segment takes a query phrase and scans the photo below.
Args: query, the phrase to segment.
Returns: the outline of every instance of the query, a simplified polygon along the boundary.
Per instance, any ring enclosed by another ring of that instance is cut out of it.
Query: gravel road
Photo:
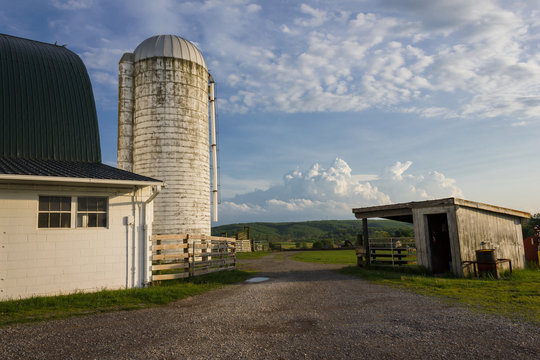
[[[190,298],[159,308],[109,313],[5,328],[0,329],[0,358],[5,359],[363,359],[540,359],[540,328],[535,325],[511,321],[498,316],[478,314],[461,307],[445,304],[433,298],[417,295],[393,288],[376,285],[330,271],[340,266],[296,262],[289,259],[291,253],[271,255],[257,260],[243,261],[263,271],[256,276],[268,276],[270,280],[262,282],[238,284]]]

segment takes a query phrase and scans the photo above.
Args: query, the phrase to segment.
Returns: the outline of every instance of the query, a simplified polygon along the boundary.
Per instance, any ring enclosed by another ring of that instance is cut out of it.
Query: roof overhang
[[[445,198],[433,200],[376,206],[351,209],[356,218],[382,218],[408,222],[412,222],[412,217],[413,209],[425,208],[443,206],[458,206],[479,209],[491,212],[496,213],[514,216],[522,218],[530,218],[532,214],[525,212],[491,205],[462,199],[456,198]]]
[[[44,183],[53,185],[57,184],[58,185],[83,185],[117,187],[130,187],[137,186],[135,187],[158,186],[166,186],[166,182],[156,181],[128,180],[108,179],[83,178],[69,177],[46,176],[29,175],[0,174],[0,183]]]

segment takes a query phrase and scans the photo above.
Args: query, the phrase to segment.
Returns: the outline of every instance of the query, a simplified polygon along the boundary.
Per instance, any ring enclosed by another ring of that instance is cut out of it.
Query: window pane
[[[60,198],[58,197],[50,197],[50,211],[60,211]]]
[[[106,198],[97,198],[97,211],[106,211]]]
[[[78,211],[86,211],[88,210],[87,203],[87,198],[85,197],[79,197],[78,200]]]
[[[88,225],[88,215],[86,214],[77,214],[77,227],[87,227]]]
[[[62,213],[61,216],[61,227],[64,228],[70,228],[71,218],[71,214],[67,213]]]
[[[88,214],[88,227],[97,227],[97,214],[93,213],[95,214]]]
[[[38,218],[38,227],[41,228],[48,228],[49,226],[48,227],[49,214],[47,213],[39,213]]]
[[[50,222],[49,227],[52,228],[56,228],[60,227],[60,213],[50,213]]]
[[[107,214],[105,213],[98,213],[98,227],[107,227]]]
[[[88,199],[87,197],[88,203],[88,211],[97,211],[97,198],[93,197],[89,197]]]
[[[49,197],[47,196],[40,196],[39,199],[39,211],[48,211],[49,209]]]
[[[61,211],[70,211],[71,209],[71,198],[69,197],[62,197],[61,199],[60,197],[61,203]]]

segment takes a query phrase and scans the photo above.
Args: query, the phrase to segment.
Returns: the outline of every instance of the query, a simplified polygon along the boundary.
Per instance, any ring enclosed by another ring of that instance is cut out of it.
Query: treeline
[[[357,235],[362,233],[362,223],[358,220],[324,220],[320,221],[269,223],[260,222],[223,225],[212,228],[212,235],[219,236],[233,236],[239,232],[244,231],[244,227],[249,227],[250,237],[255,240],[266,240],[272,243],[283,242],[332,242],[338,244],[348,241],[355,243],[357,239]],[[413,225],[408,223],[388,220],[368,220],[369,237],[414,237]]]
[[[523,224],[523,237],[526,238],[534,235],[534,229],[533,231],[534,226],[539,225],[540,227],[540,213],[536,213],[538,214],[535,214]]]

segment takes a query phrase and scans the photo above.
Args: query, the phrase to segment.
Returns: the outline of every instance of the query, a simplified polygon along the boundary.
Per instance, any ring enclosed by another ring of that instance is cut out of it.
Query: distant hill
[[[362,222],[358,220],[323,220],[319,221],[291,222],[273,223],[259,222],[234,224],[218,226],[212,228],[212,235],[218,236],[222,235],[233,236],[237,233],[244,230],[245,225],[250,228],[250,238],[257,240],[267,240],[271,242],[283,242],[287,241],[300,242],[307,242],[327,240],[332,240],[338,244],[347,240],[355,242],[358,234],[362,234]],[[414,236],[414,232],[412,224],[389,220],[368,220],[369,233],[370,237],[400,236]]]

